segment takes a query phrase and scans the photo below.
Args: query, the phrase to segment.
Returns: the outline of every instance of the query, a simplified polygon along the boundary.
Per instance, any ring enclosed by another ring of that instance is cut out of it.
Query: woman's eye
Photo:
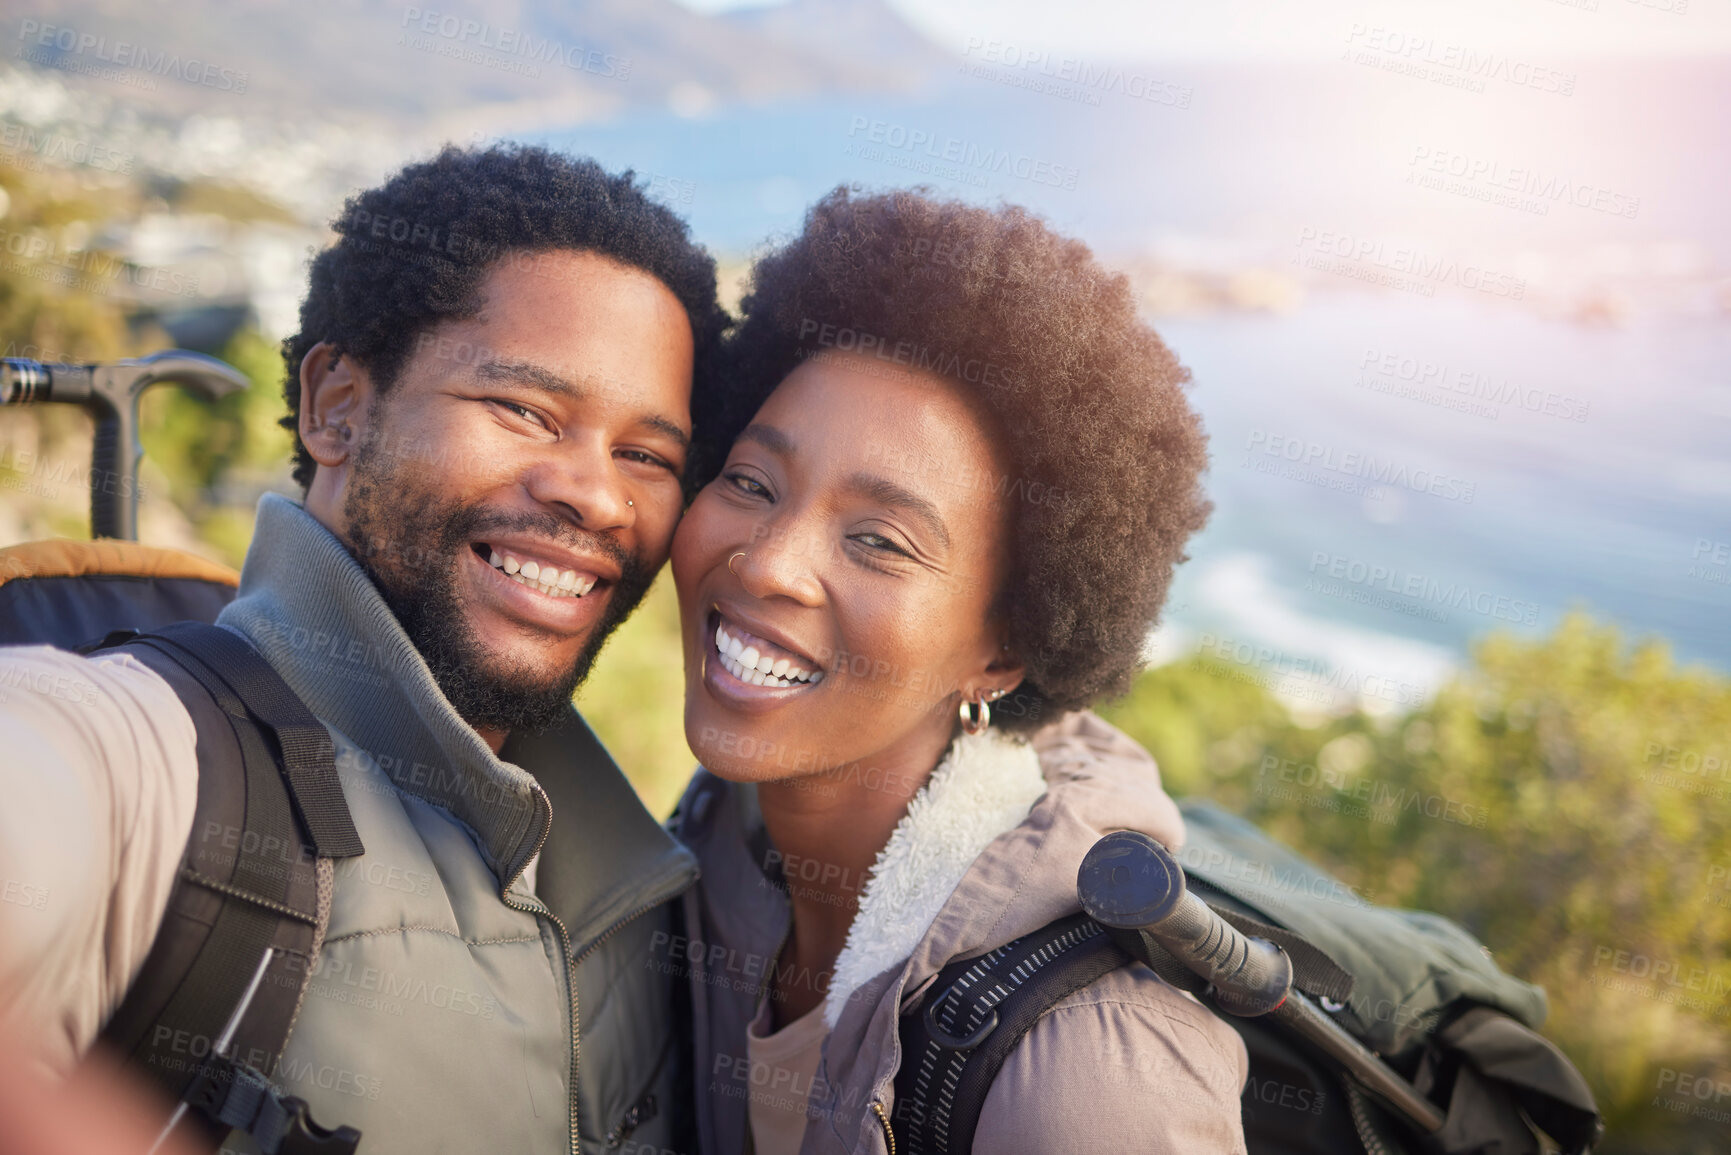
[[[883,535],[868,532],[852,535],[852,539],[875,551],[886,552],[911,557],[910,553],[893,540]]]
[[[771,492],[761,483],[748,475],[738,473],[730,473],[725,475],[727,482],[738,491],[747,495],[755,497],[768,498]]]

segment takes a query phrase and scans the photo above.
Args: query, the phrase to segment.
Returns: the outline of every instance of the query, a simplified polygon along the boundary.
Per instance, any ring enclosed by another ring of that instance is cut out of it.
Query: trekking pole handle
[[[1293,986],[1292,966],[1285,952],[1267,940],[1245,936],[1185,888],[1183,871],[1164,845],[1137,831],[1116,831],[1100,839],[1087,853],[1078,874],[1078,898],[1088,915],[1109,928],[1140,933],[1212,985],[1211,998],[1225,1011],[1239,1017],[1266,1015],[1284,1023],[1341,1066],[1356,1083],[1425,1134],[1434,1134],[1445,1124],[1444,1114],[1415,1088]]]
[[[1271,1013],[1280,1007],[1292,990],[1293,972],[1290,957],[1275,943],[1242,934],[1186,889],[1182,870],[1165,847],[1144,833],[1125,830],[1106,835],[1089,850],[1078,873],[1078,896],[1085,912],[1106,927],[1145,933],[1187,967],[1214,985],[1214,999],[1228,1012],[1245,1018]]]
[[[174,383],[190,387],[211,401],[250,384],[237,369],[216,358],[185,350],[168,350],[137,359],[78,365],[44,363],[20,358],[0,358],[0,405],[71,403],[85,407],[95,421],[93,457],[90,479],[92,536],[137,539],[137,473],[143,450],[138,435],[138,403],[144,391],[157,384]]]

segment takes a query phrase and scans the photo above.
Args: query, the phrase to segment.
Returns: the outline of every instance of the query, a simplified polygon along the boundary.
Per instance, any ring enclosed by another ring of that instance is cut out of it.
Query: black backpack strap
[[[899,1148],[913,1155],[968,1155],[985,1099],[1006,1058],[1037,1020],[1060,1001],[1135,958],[1142,957],[1162,979],[1178,989],[1202,996],[1208,983],[1139,931],[1108,930],[1079,912],[981,956],[950,963],[935,977],[923,999],[900,1019],[902,1058],[895,1080],[894,1124]],[[1352,986],[1352,976],[1300,936],[1235,911],[1218,911],[1242,931],[1277,940],[1294,959],[1295,981],[1303,989],[1344,1001]]]
[[[138,642],[161,647],[164,642],[215,670],[247,713],[274,736],[289,784],[289,796],[302,820],[317,856],[334,858],[358,856],[365,853],[347,808],[334,763],[334,750],[330,734],[268,662],[237,635],[219,627],[188,620],[140,637]],[[232,701],[219,699],[228,710]]]
[[[304,1102],[278,1095],[268,1081],[294,1023],[329,919],[332,855],[362,853],[336,774],[330,735],[267,662],[242,639],[222,627],[183,622],[153,634],[108,637],[165,679],[181,699],[197,731],[198,797],[191,836],[158,935],[126,997],[104,1026],[101,1038],[140,1074],[192,1108],[211,1147],[235,1125],[247,1130],[270,1155],[351,1150],[360,1136],[350,1128],[327,1133],[306,1119]]]
[[[921,1001],[901,1018],[902,1059],[895,1081],[894,1121],[900,1150],[913,1155],[963,1155],[971,1151],[978,1120],[991,1085],[1007,1057],[1040,1017],[1061,1000],[1131,960],[1098,923],[1079,912],[976,958],[959,960],[941,970]]]

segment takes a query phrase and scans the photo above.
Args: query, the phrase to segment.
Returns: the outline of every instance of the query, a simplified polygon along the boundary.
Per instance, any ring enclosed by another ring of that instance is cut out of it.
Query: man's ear
[[[349,462],[355,448],[363,439],[373,396],[371,378],[352,356],[341,355],[330,343],[321,342],[308,351],[300,366],[301,398],[298,431],[301,440],[317,464],[334,470]]]

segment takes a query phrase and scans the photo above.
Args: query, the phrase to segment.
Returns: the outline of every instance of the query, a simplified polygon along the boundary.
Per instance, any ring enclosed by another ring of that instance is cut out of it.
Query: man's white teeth
[[[517,582],[546,595],[556,597],[582,597],[591,590],[598,580],[595,576],[584,576],[574,569],[562,571],[552,566],[543,566],[532,560],[524,562],[508,554],[502,555],[495,549],[490,549],[489,563]]]
[[[716,650],[724,668],[736,677],[751,684],[784,687],[822,682],[822,670],[807,670],[786,656],[778,657],[767,651],[768,644],[763,651],[755,644],[747,644],[729,632],[724,625],[718,625],[714,639]]]

